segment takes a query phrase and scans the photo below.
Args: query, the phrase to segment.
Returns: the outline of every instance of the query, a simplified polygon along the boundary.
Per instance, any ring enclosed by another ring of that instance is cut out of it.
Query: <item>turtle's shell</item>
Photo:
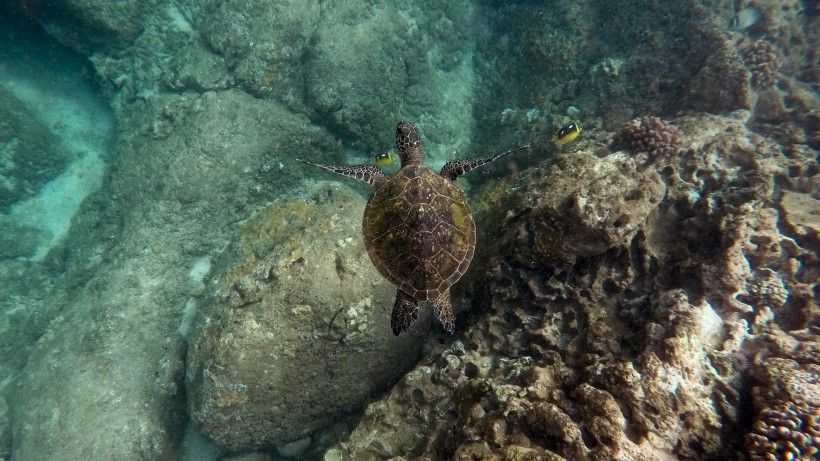
[[[475,226],[470,210],[462,193],[449,180],[423,165],[406,165],[373,192],[364,212],[363,225],[364,241],[369,257],[380,274],[400,289],[419,301],[435,300],[461,278],[472,260],[475,247]]]

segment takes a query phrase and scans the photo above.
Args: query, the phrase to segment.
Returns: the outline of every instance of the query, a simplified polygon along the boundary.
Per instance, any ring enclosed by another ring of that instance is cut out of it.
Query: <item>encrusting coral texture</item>
[[[349,439],[327,450],[325,459],[392,460],[614,460],[692,460],[713,458],[810,459],[817,428],[816,355],[792,345],[817,341],[817,320],[810,305],[817,261],[811,254],[812,240],[781,234],[772,178],[783,174],[782,153],[771,140],[750,132],[739,117],[699,115],[675,119],[676,129],[658,119],[645,117],[633,123],[670,134],[644,164],[633,153],[613,152],[603,159],[582,151],[559,157],[519,177],[520,188],[491,216],[478,217],[498,224],[477,240],[491,243],[476,258],[488,272],[467,274],[466,287],[473,299],[488,299],[457,342],[444,344],[398,383],[385,398],[371,404]],[[749,382],[749,372],[760,369],[764,379]],[[644,153],[651,144],[635,138],[636,144]],[[806,163],[813,159],[800,157],[791,160]]]
[[[752,395],[756,412],[751,430],[746,435],[746,450],[752,460],[813,460],[820,456],[820,366],[817,362],[820,344],[814,335],[800,335],[796,338],[786,338],[773,335],[762,335],[755,340],[755,345],[761,354],[778,356],[761,359],[754,370],[758,385],[754,389]]]

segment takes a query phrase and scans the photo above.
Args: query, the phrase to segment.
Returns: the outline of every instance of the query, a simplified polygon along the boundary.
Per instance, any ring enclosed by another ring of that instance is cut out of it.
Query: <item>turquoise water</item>
[[[0,460],[261,459],[339,460],[552,459],[815,459],[820,448],[818,269],[820,111],[818,6],[816,1],[479,1],[208,1],[8,1],[0,3]],[[427,167],[403,177],[419,153]]]

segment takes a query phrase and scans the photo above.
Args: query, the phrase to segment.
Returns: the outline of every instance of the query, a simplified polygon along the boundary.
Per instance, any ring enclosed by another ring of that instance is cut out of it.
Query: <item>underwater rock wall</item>
[[[169,96],[152,98],[121,111],[123,123],[133,129],[121,134],[117,157],[103,190],[86,201],[64,245],[50,253],[46,262],[51,272],[63,274],[57,296],[41,301],[36,319],[45,319],[45,325],[9,398],[15,459],[172,459],[178,455],[185,416],[183,369],[185,342],[181,334],[184,308],[195,309],[207,270],[202,268],[220,251],[236,222],[247,216],[237,210],[248,210],[269,187],[289,187],[296,179],[271,163],[271,146],[278,146],[276,154],[291,157],[306,150],[335,145],[332,138],[271,101],[259,100],[237,90],[192,97]]]

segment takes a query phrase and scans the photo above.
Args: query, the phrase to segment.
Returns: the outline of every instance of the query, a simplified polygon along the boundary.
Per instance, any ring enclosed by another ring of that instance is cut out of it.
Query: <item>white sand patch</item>
[[[210,256],[204,256],[195,260],[189,273],[190,280],[199,288],[204,288],[204,280],[211,268],[211,260]]]
[[[178,331],[180,335],[186,339],[186,341],[190,341],[194,323],[198,307],[196,299],[190,296],[182,310],[182,317]]]
[[[173,4],[167,7],[167,12],[168,16],[171,20],[172,24],[179,30],[186,33],[193,33],[194,31],[193,27],[179,10]]]
[[[72,218],[78,209],[83,199],[90,193],[99,188],[105,168],[105,164],[97,152],[87,152],[70,164],[65,172],[44,186],[38,195],[17,203],[12,207],[10,215],[20,223],[46,231],[48,237],[43,241],[31,259],[39,261],[43,259],[51,248],[56,245],[69,229]]]

